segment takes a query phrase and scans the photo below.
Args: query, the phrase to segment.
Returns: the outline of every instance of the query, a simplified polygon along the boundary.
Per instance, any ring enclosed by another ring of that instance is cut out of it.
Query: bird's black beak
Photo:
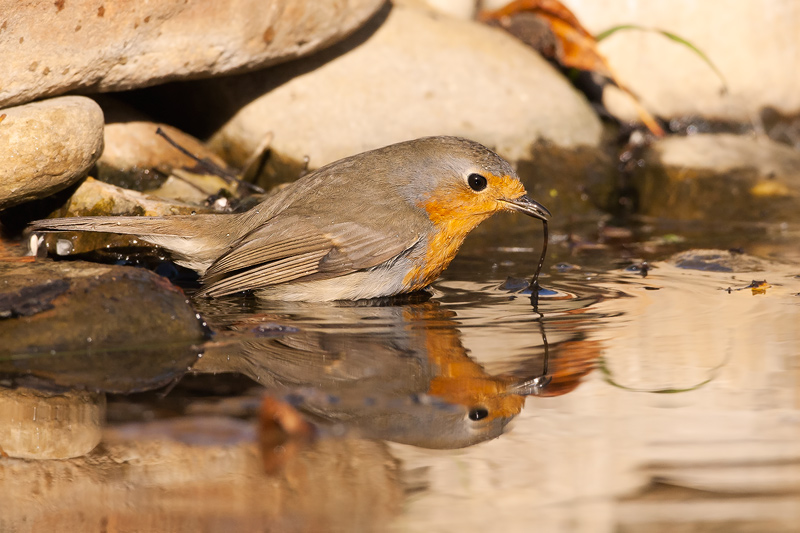
[[[509,207],[512,210],[546,221],[552,214],[542,205],[526,196],[522,196],[513,200],[503,200]]]

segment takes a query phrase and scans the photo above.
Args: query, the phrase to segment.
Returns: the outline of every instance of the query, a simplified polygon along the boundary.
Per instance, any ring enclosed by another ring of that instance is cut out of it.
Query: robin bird
[[[437,136],[403,142],[342,159],[310,173],[242,214],[179,215],[164,217],[113,216],[60,218],[35,221],[32,226],[35,230],[88,231],[133,235],[169,251],[177,263],[200,273],[201,295],[216,297],[249,290],[266,299],[309,301],[351,300],[389,296],[420,290],[430,285],[451,262],[467,234],[487,218],[500,211],[514,211],[545,220],[551,215],[546,208],[526,196],[526,191],[509,163],[487,148],[475,142],[455,137]]]

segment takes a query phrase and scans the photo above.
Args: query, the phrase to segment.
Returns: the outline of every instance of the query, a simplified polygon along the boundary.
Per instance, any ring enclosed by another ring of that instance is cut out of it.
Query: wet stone
[[[89,169],[99,157],[103,149],[103,114],[99,106],[92,100],[84,97],[68,96],[5,109],[1,112],[7,116],[0,123],[0,152],[3,156],[0,160],[0,210],[32,200],[46,197],[73,184],[86,175]]]
[[[39,261],[32,263],[0,263],[0,336],[3,340],[0,350],[0,376],[5,384],[21,384],[44,390],[62,391],[69,388],[111,392],[132,392],[160,387],[183,375],[196,360],[202,349],[197,347],[206,338],[206,330],[183,293],[163,278],[143,269],[86,263],[77,261],[57,263]]]
[[[691,270],[697,270],[711,272],[760,272],[766,270],[769,265],[767,261],[737,251],[708,249],[710,250],[690,250],[673,255],[668,262],[680,268]]]
[[[703,134],[686,137],[668,137],[653,143],[645,157],[645,165],[634,179],[639,194],[640,210],[643,214],[675,219],[755,221],[800,221],[800,152],[782,144],[763,138],[756,138],[726,134]]]
[[[0,293],[0,318],[10,318],[24,316],[31,316],[53,308],[52,300],[67,291],[70,286],[67,280],[55,280],[50,282],[33,286],[29,286],[12,292]]]
[[[528,280],[519,278],[512,277],[508,277],[499,287],[499,289],[510,292],[517,292],[522,291],[529,288],[529,284]]]
[[[52,213],[50,217],[120,215],[157,216],[184,215],[194,213],[212,212],[211,209],[174,200],[165,199],[104,183],[90,177],[85,180],[62,206]],[[74,255],[109,248],[150,247],[134,236],[86,232],[54,232],[39,234],[43,241],[37,245],[52,254],[60,256]]]

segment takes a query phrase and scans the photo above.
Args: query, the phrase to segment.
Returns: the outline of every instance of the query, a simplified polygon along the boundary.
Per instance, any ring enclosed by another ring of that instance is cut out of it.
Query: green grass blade
[[[623,24],[608,29],[595,36],[596,41],[599,42],[622,30],[637,30],[657,33],[667,38],[688,48],[700,58],[704,62],[708,65],[721,81],[723,86],[723,93],[727,92],[727,81],[722,73],[705,53],[689,41],[673,33],[667,31],[654,28],[650,28],[633,24]]]

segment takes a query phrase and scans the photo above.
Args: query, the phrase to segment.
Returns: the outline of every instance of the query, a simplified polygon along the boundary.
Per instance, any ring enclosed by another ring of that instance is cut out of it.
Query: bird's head
[[[457,222],[466,226],[467,232],[489,216],[501,211],[516,211],[545,221],[551,215],[546,208],[526,195],[525,189],[510,164],[491,150],[476,142],[454,137],[428,137],[400,144],[408,155],[402,163],[407,166],[401,174],[409,177],[407,182],[401,184],[405,196],[418,207],[424,209],[434,224],[452,223]]]

